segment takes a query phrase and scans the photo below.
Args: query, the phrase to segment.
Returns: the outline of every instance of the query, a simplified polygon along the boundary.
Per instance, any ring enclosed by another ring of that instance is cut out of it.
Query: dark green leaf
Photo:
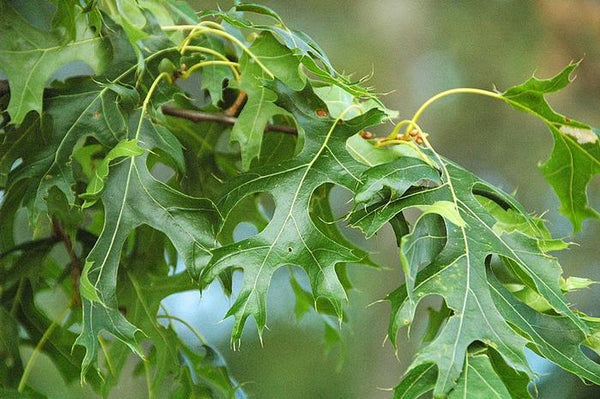
[[[244,269],[244,281],[242,289],[227,315],[236,317],[232,338],[234,344],[240,338],[243,326],[248,316],[253,316],[261,333],[266,323],[266,296],[271,277],[278,268],[286,264],[295,264],[303,268],[308,274],[315,297],[331,301],[339,318],[342,313],[342,303],[347,297],[335,270],[336,264],[346,262],[359,262],[363,260],[342,242],[334,241],[336,237],[330,237],[315,224],[309,214],[310,201],[314,191],[324,183],[333,183],[351,189],[360,181],[358,177],[364,166],[355,161],[343,148],[346,139],[360,130],[381,120],[383,113],[374,109],[352,120],[340,123],[326,116],[320,117],[318,111],[324,109],[324,105],[307,86],[302,92],[293,92],[279,81],[273,87],[279,94],[277,104],[292,114],[305,134],[304,148],[299,155],[288,161],[254,170],[233,180],[220,201],[220,207],[225,215],[245,196],[253,193],[268,192],[273,196],[276,208],[272,219],[262,232],[246,240],[214,250],[210,263],[202,272],[201,279],[206,284],[226,270],[234,268]]]

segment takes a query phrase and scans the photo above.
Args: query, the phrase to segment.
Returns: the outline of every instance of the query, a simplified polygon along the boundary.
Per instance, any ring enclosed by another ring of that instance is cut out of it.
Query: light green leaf
[[[494,276],[488,276],[488,284],[497,307],[504,318],[518,329],[528,340],[537,352],[562,368],[596,384],[600,384],[600,365],[586,356],[582,350],[582,345],[586,344],[587,335],[580,327],[569,318],[562,316],[555,316],[537,312],[514,298],[500,283]]]
[[[287,113],[275,104],[278,95],[265,85],[265,80],[270,78],[270,73],[293,90],[300,90],[304,85],[305,77],[300,73],[298,60],[289,49],[282,45],[269,33],[264,33],[251,45],[250,50],[259,61],[267,68],[268,72],[263,69],[256,61],[245,53],[240,59],[241,79],[240,89],[246,92],[248,98],[231,133],[231,139],[240,143],[242,159],[242,166],[244,170],[248,169],[253,159],[259,156],[264,129],[274,115]]]
[[[346,120],[351,119],[373,108],[381,108],[381,104],[373,99],[368,99],[362,102],[356,97],[339,86],[335,85],[327,85],[329,86],[317,87],[313,90],[327,105],[330,115],[335,118],[342,115],[343,112],[346,112],[342,119]],[[390,118],[394,118],[398,116],[398,112],[385,109],[386,112]]]
[[[554,139],[554,147],[549,159],[539,167],[559,197],[561,204],[560,212],[570,220],[576,232],[580,229],[583,221],[588,218],[599,218],[600,214],[588,206],[586,189],[591,179],[600,172],[600,146],[599,137],[600,131],[585,124],[566,117],[555,112],[546,101],[545,95],[555,92],[567,86],[570,81],[570,76],[579,63],[572,63],[551,79],[540,79],[533,77],[524,83],[510,88],[501,94],[504,99],[516,108],[535,115],[544,120],[551,131]]]
[[[556,260],[541,251],[537,239],[516,231],[510,233],[494,231],[496,220],[478,201],[474,193],[485,196],[520,213],[523,219],[535,224],[515,200],[452,163],[440,158],[445,171],[441,185],[413,190],[400,197],[388,197],[377,204],[355,211],[350,220],[370,237],[385,223],[401,211],[412,206],[432,205],[441,201],[450,201],[456,208],[465,224],[454,224],[444,214],[446,243],[438,255],[418,272],[414,285],[414,298],[421,300],[424,296],[434,294],[441,295],[453,313],[434,340],[420,351],[410,369],[429,363],[437,365],[438,373],[434,394],[439,395],[449,392],[453,387],[462,370],[464,357],[468,346],[475,341],[482,342],[496,350],[514,368],[525,371],[529,370],[523,351],[527,341],[513,330],[499,311],[499,305],[491,293],[486,276],[486,259],[490,254],[509,259],[519,274],[514,277],[526,276],[525,284],[530,284],[555,310],[563,315],[583,336],[590,331],[587,325],[571,310],[559,284],[561,270]],[[387,298],[392,303],[392,315],[390,325],[390,337],[396,337],[398,327],[410,323],[414,315],[414,304],[408,294],[407,288],[400,287]],[[412,257],[405,256],[405,263],[413,260],[423,263],[430,260],[416,252]],[[404,269],[413,270],[420,265],[407,265]],[[430,247],[436,243],[428,237],[429,244],[422,244]],[[410,255],[409,247],[404,246],[402,251]],[[365,171],[366,177],[378,167]]]
[[[44,88],[52,74],[61,67],[73,61],[82,61],[86,63],[98,74],[106,64],[110,56],[109,48],[105,45],[104,40],[99,37],[88,28],[84,17],[81,13],[77,16],[75,39],[65,44],[63,37],[65,32],[55,31],[47,32],[39,30],[31,25],[7,2],[0,2],[0,24],[3,30],[3,39],[0,43],[0,69],[6,73],[10,85],[11,95],[8,110],[13,123],[20,124],[24,119],[26,114],[30,111],[42,112],[42,96]],[[88,54],[95,54],[91,58]]]
[[[510,233],[517,231],[530,236],[538,238],[540,249],[545,252],[562,250],[568,248],[570,244],[562,240],[553,238],[547,228],[545,222],[542,218],[523,214],[509,207],[505,208],[492,199],[477,195],[476,198],[497,221],[493,228],[499,235],[503,232]]]
[[[594,284],[598,284],[598,282],[587,278],[575,277],[576,276],[571,276],[565,279],[561,279],[560,284],[561,282],[561,287],[564,291],[571,292],[587,288]]]
[[[465,221],[461,217],[455,204],[451,201],[441,200],[442,201],[437,201],[432,204],[422,205],[416,205],[415,207],[420,210],[425,214],[434,213],[444,217],[447,220],[459,227],[465,227],[466,225]]]
[[[140,155],[144,152],[139,146],[137,140],[133,139],[134,140],[125,140],[120,142],[114,147],[111,150],[97,167],[91,180],[88,184],[87,191],[79,196],[85,200],[82,206],[84,208],[91,206],[96,202],[96,198],[101,192],[104,187],[104,181],[108,174],[110,162],[118,158],[125,157],[132,157]]]

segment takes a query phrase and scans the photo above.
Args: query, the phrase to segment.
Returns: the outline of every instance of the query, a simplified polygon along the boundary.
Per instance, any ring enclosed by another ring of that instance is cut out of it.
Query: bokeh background
[[[378,92],[385,93],[384,101],[389,108],[399,110],[401,117],[410,117],[422,102],[440,91],[459,86],[501,90],[524,81],[534,73],[539,77],[551,77],[573,60],[585,59],[577,71],[577,79],[563,92],[550,97],[551,104],[564,114],[600,126],[600,1],[536,1],[502,0],[472,1],[367,0],[326,1],[260,0],[280,14],[290,27],[305,31],[322,46],[338,70],[353,74],[357,78],[372,74],[368,84]],[[211,286],[200,299],[199,293],[187,293],[168,298],[165,303],[171,313],[189,320],[225,357],[234,375],[251,398],[311,399],[316,398],[392,398],[391,391],[416,350],[428,306],[436,306],[435,299],[422,305],[409,339],[406,330],[399,335],[400,347],[396,357],[388,341],[384,345],[390,306],[377,302],[402,281],[397,253],[390,231],[383,231],[377,238],[366,243],[354,232],[346,233],[370,250],[384,268],[377,270],[356,266],[351,269],[351,277],[358,289],[351,292],[347,310],[349,319],[340,332],[344,342],[330,347],[324,341],[325,328],[319,316],[310,313],[297,322],[294,313],[294,300],[287,270],[278,271],[269,294],[269,327],[262,348],[252,323],[248,323],[241,350],[234,352],[228,347],[232,320],[221,321],[230,303],[217,286]],[[431,135],[431,143],[442,153],[517,197],[532,212],[545,215],[554,234],[563,238],[571,233],[571,226],[556,212],[558,202],[536,166],[548,156],[552,147],[551,136],[542,123],[493,99],[461,95],[442,100],[428,109],[419,124]],[[581,244],[559,256],[567,275],[578,275],[600,280],[600,222],[586,222],[583,230],[571,239]],[[541,373],[536,385],[541,398],[599,398],[600,389],[588,386],[531,354],[532,365]],[[600,317],[600,287],[594,286],[571,297],[579,309]],[[144,382],[131,379],[110,396],[116,398],[145,397]],[[90,391],[55,384],[54,397],[93,397]],[[232,1],[192,1],[195,9],[230,8]],[[600,207],[600,178],[591,183],[589,194],[596,207]],[[333,207],[342,211],[346,199],[341,192]],[[50,371],[40,371],[37,376],[40,380],[56,378]],[[181,335],[194,339],[188,331],[182,329]]]

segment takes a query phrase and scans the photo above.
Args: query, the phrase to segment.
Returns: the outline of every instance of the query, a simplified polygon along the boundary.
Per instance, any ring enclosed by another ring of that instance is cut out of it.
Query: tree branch
[[[19,251],[26,251],[35,248],[39,246],[49,245],[53,245],[61,240],[59,237],[51,236],[50,237],[24,242],[13,247],[9,249],[4,252],[0,253],[0,260],[7,256],[11,253]]]
[[[77,305],[81,303],[79,291],[79,281],[82,269],[82,265],[81,262],[77,256],[71,239],[65,231],[60,223],[56,218],[52,218],[52,224],[54,236],[59,238],[63,242],[66,249],[71,260],[71,269],[72,291],[72,303]]]
[[[245,104],[247,97],[246,91],[240,90],[237,97],[236,98],[232,105],[224,111],[224,114],[228,116],[234,116],[234,117],[238,116],[241,107]]]
[[[211,113],[207,113],[199,111],[184,109],[178,109],[168,105],[163,105],[161,108],[163,114],[181,118],[196,122],[215,122],[224,124],[233,125],[237,122],[238,118],[222,114]],[[291,126],[270,124],[265,127],[265,131],[278,132],[294,135],[298,134],[297,129]]]

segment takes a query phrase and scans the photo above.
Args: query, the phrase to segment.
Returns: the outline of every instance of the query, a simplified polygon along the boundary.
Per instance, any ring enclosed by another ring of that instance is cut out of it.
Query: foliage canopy
[[[0,87],[0,188],[3,194],[0,210],[0,393],[5,396],[42,397],[27,381],[37,354],[45,352],[67,382],[79,377],[105,396],[119,382],[131,352],[137,354],[152,397],[244,397],[242,387],[230,376],[219,354],[198,334],[196,343],[183,342],[172,326],[186,321],[167,314],[160,301],[174,293],[204,288],[216,280],[231,294],[233,272],[243,271],[243,283],[226,316],[235,318],[231,341],[238,348],[246,319],[254,318],[260,337],[267,322],[266,298],[273,274],[281,267],[297,266],[309,277],[310,292],[294,283],[297,300],[323,314],[324,319],[345,320],[344,305],[352,285],[347,276],[348,264],[377,265],[338,229],[331,205],[331,188],[338,185],[353,194],[352,209],[343,219],[370,238],[389,222],[394,229],[405,279],[385,298],[392,305],[388,333],[394,348],[399,329],[412,325],[418,303],[430,294],[442,297],[442,307],[431,315],[422,346],[396,388],[394,398],[416,398],[432,390],[435,397],[531,397],[530,381],[535,377],[525,355],[526,347],[585,380],[600,385],[600,366],[582,351],[584,346],[598,352],[599,321],[571,307],[565,294],[591,285],[591,280],[565,277],[553,253],[570,245],[551,236],[542,218],[529,214],[514,198],[436,152],[417,122],[428,105],[449,94],[468,93],[493,97],[545,121],[553,136],[554,148],[541,170],[561,201],[561,212],[578,231],[586,218],[598,218],[598,211],[589,207],[586,190],[591,179],[600,172],[599,130],[554,112],[545,95],[567,87],[576,62],[550,79],[532,78],[503,92],[455,88],[431,98],[411,119],[398,122],[388,136],[376,138],[367,130],[397,118],[368,88],[335,70],[317,43],[302,32],[289,29],[274,11],[259,4],[236,4],[231,10],[194,13],[184,2],[139,0],[74,2],[54,0],[47,14],[34,16],[16,2],[0,1],[0,68],[8,84]],[[54,79],[56,71],[83,60],[90,72],[61,81]],[[35,300],[46,291],[58,298],[63,310],[47,313]],[[256,226],[257,234],[242,240],[234,239],[234,229],[243,222]],[[31,227],[31,240],[18,239],[14,229],[25,214]],[[265,195],[275,200],[272,217],[263,209]],[[19,350],[25,345],[36,348],[25,363]]]

